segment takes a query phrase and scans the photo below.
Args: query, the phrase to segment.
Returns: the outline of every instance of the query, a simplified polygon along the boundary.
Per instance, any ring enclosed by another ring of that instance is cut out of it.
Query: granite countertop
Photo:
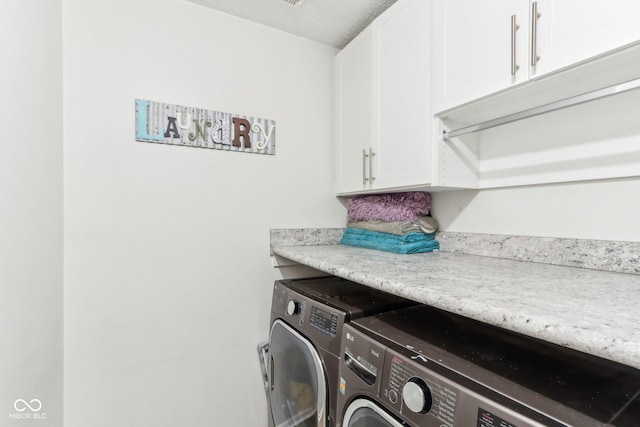
[[[640,367],[640,276],[636,275],[448,252],[402,255],[347,246],[330,244],[305,246],[272,246],[273,253],[298,263],[378,289],[494,325],[635,367]]]

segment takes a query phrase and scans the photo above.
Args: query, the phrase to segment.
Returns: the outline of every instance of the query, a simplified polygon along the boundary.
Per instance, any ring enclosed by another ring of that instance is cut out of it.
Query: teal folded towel
[[[347,227],[341,239],[341,244],[385,251],[402,254],[421,253],[434,251],[439,249],[439,243],[435,238],[435,233],[426,234],[421,232],[412,232],[402,235],[397,235],[355,228]]]

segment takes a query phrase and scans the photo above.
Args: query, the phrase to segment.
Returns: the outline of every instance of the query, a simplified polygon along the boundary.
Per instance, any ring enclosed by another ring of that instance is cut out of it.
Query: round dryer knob
[[[418,413],[425,414],[430,411],[432,404],[432,398],[431,393],[426,383],[421,378],[413,377],[408,380],[403,387],[402,396],[403,401],[406,407],[413,412]]]
[[[292,316],[299,313],[300,310],[299,303],[293,300],[290,300],[287,305],[287,315]]]

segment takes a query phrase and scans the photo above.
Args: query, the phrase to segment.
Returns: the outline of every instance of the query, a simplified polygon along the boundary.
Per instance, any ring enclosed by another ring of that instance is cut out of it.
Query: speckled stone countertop
[[[449,252],[403,255],[334,244],[304,246],[275,245],[271,248],[273,253],[301,264],[375,288],[507,329],[639,368],[640,360],[640,276],[636,275]]]

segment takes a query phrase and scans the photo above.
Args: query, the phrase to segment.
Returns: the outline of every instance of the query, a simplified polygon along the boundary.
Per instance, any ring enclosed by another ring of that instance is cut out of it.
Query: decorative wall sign
[[[137,141],[232,151],[275,155],[275,121],[271,120],[176,105],[152,101],[136,99],[136,137]]]

